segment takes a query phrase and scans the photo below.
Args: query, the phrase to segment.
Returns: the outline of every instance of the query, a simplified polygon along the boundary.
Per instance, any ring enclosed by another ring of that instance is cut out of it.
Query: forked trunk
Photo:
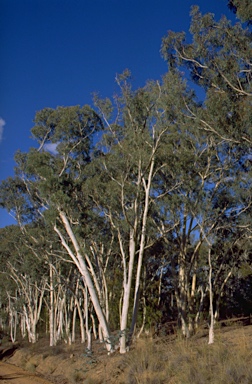
[[[133,334],[135,329],[136,324],[139,305],[140,289],[141,272],[142,268],[144,253],[145,246],[146,242],[146,230],[149,207],[150,189],[153,175],[154,163],[154,157],[153,155],[151,162],[148,178],[147,185],[143,177],[142,181],[145,191],[145,197],[144,210],[143,214],[142,223],[140,243],[140,247],[139,251],[137,271],[136,275],[135,290],[134,297],[133,312],[130,333],[131,338]]]

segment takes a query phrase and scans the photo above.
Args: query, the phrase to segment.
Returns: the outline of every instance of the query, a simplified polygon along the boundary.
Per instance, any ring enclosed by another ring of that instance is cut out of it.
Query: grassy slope
[[[68,346],[63,344],[53,348],[48,348],[48,340],[40,340],[37,344],[20,349],[9,361],[26,369],[43,375],[57,383],[66,384],[70,383],[99,384],[109,383],[114,384],[198,384],[210,383],[215,384],[252,384],[252,326],[240,327],[226,327],[216,331],[215,344],[207,345],[207,331],[200,332],[190,340],[186,340],[173,336],[162,338],[143,338],[137,341],[130,352],[123,356],[118,353],[108,356],[102,346],[94,343],[94,353],[89,358],[85,353],[85,346],[78,344]]]

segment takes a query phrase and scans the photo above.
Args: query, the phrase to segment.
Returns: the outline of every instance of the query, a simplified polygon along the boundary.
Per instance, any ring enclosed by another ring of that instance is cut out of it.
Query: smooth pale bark
[[[64,304],[64,309],[63,313],[64,317],[65,333],[65,339],[64,337],[65,343],[71,344],[71,340],[72,340],[70,328],[71,320],[71,316],[73,309],[72,303],[73,301],[73,297],[71,297],[70,302],[69,304],[66,296],[66,298]]]
[[[152,97],[144,99],[137,94],[131,97],[128,86],[127,80],[121,82],[121,77],[117,81],[122,93],[122,98],[117,105],[120,116],[122,107],[122,120],[124,124],[125,136],[121,139],[121,130],[117,131],[118,123],[111,125],[106,118],[106,113],[103,109],[103,103],[97,103],[111,135],[115,140],[115,144],[108,142],[108,147],[119,152],[126,163],[120,163],[121,171],[115,170],[113,162],[109,163],[110,157],[104,157],[103,166],[108,175],[117,187],[114,197],[119,205],[114,205],[113,199],[110,206],[106,205],[107,215],[110,219],[112,227],[117,231],[122,260],[123,274],[123,286],[122,309],[120,313],[120,352],[125,353],[127,349],[126,332],[128,328],[126,323],[130,322],[130,337],[133,333],[136,325],[139,304],[142,274],[142,267],[147,238],[146,234],[150,203],[150,191],[153,184],[154,175],[158,170],[154,170],[159,151],[163,151],[161,140],[171,128],[164,120],[169,109],[163,110],[162,96],[163,90],[159,83],[150,87],[155,92],[148,94]],[[133,301],[132,316],[129,320],[130,301],[133,292]],[[138,114],[138,108],[144,110],[144,115]],[[146,88],[142,93],[147,95],[150,90]],[[118,219],[122,217],[123,227]],[[133,139],[136,139],[136,145],[132,144]],[[166,165],[159,165],[159,169]],[[157,199],[153,195],[153,200]],[[164,97],[166,93],[164,89]],[[127,243],[127,251],[125,243]]]
[[[214,342],[214,320],[213,301],[213,297],[212,278],[212,269],[211,252],[211,248],[209,248],[208,253],[209,274],[209,299],[210,303],[209,306],[210,318],[209,335],[209,339],[208,344],[213,344]]]
[[[227,283],[229,278],[232,276],[234,268],[232,266],[231,270],[230,270],[222,283],[218,293],[218,297],[215,303],[214,319],[216,322],[219,318],[220,310],[220,306],[221,298],[223,297],[224,289]]]
[[[109,353],[114,349],[111,343],[110,334],[106,318],[103,312],[91,277],[84,258],[80,250],[80,247],[76,238],[73,232],[70,224],[68,219],[66,215],[63,211],[59,211],[60,218],[69,237],[72,243],[75,250],[75,255],[71,250],[64,239],[64,238],[59,230],[56,226],[54,228],[61,240],[62,244],[68,252],[69,255],[72,259],[76,265],[82,275],[89,292],[90,298],[94,307],[98,320],[101,326],[106,347]]]
[[[9,293],[7,291],[8,303],[9,322],[10,333],[10,337],[13,344],[16,340],[17,326],[18,319],[17,312],[14,307],[12,303],[11,297]],[[3,330],[3,327],[2,328]]]
[[[29,342],[34,343],[37,341],[36,334],[36,328],[35,323],[33,318],[29,317],[27,309],[27,308],[24,304],[23,308],[23,312],[25,319],[26,326],[28,337]]]
[[[49,286],[50,294],[49,299],[49,303],[45,305],[47,305],[49,312],[49,328],[50,342],[50,346],[55,346],[60,339],[64,336],[64,314],[63,316],[65,301],[65,293],[62,285],[60,279],[60,271],[57,271],[55,266],[52,264],[50,264],[50,269],[49,273],[50,277]],[[55,286],[54,280],[57,282]]]
[[[74,294],[69,296],[67,292],[70,285],[70,276],[66,279],[66,284],[62,284],[62,277],[60,269],[57,269],[57,265],[50,264],[50,282],[49,286],[50,290],[49,303],[45,302],[49,312],[49,324],[50,342],[50,346],[56,345],[58,341],[63,338],[65,342],[70,344],[75,341],[75,333],[77,314],[77,309],[80,319],[81,342],[85,342],[85,332],[83,329],[83,319],[78,296],[79,280],[77,279]],[[84,339],[83,336],[83,331],[84,333]],[[56,285],[54,282],[55,279]]]
[[[145,299],[146,293],[146,267],[144,268],[143,279],[143,299],[142,297],[143,303],[143,311],[142,324],[139,331],[138,332],[137,337],[138,339],[141,335],[144,329],[146,321],[146,315],[147,311],[146,304],[146,297]]]
[[[87,338],[87,352],[90,353],[92,352],[92,342],[91,329],[89,326],[89,312],[88,305],[89,307],[88,290],[87,285],[85,285],[84,296],[84,301],[85,319],[85,323]]]
[[[55,331],[54,312],[54,294],[53,275],[53,267],[50,263],[50,268],[49,272],[50,282],[49,289],[50,287],[50,297],[49,316],[49,328],[50,346],[55,346],[57,341],[55,335]]]
[[[178,322],[182,332],[183,336],[188,337],[190,336],[190,332],[188,319],[189,305],[191,301],[191,295],[190,293],[194,291],[191,287],[190,274],[188,271],[193,269],[196,257],[196,250],[194,250],[193,254],[189,260],[188,255],[188,244],[190,241],[191,232],[192,228],[192,220],[190,220],[189,226],[187,225],[188,219],[188,215],[184,211],[182,222],[182,228],[180,222],[180,221],[174,224],[174,229],[177,233],[177,236],[180,250],[179,251],[177,261],[172,263],[173,277],[175,282],[174,290],[178,313]],[[165,240],[168,245],[168,240],[165,239]]]
[[[91,276],[95,287],[98,294],[99,301],[101,304],[102,309],[105,314],[106,320],[108,323],[109,319],[109,314],[108,295],[107,284],[105,275],[108,262],[109,258],[109,252],[105,257],[104,250],[99,250],[97,245],[93,240],[93,244],[90,248],[92,254],[94,259],[94,263],[96,268],[96,271],[89,256],[85,253],[85,258],[88,265]],[[102,257],[106,258],[105,259],[104,266],[102,262]]]
[[[10,321],[9,319],[10,329],[10,337],[13,344],[16,340],[17,328],[17,312],[12,310],[10,310],[9,315]]]
[[[85,328],[84,323],[83,316],[80,303],[81,298],[78,298],[78,291],[80,287],[80,282],[78,278],[76,285],[75,300],[76,309],[77,307],[80,323],[80,329],[81,339],[81,343],[84,343],[85,341]]]
[[[209,335],[209,339],[208,344],[213,344],[214,342],[214,321],[213,298],[213,292],[212,275],[212,271],[213,271],[212,267],[212,263],[211,254],[212,246],[210,241],[205,232],[202,225],[199,223],[200,228],[203,236],[208,246],[208,264],[209,270],[208,277],[209,297],[209,312],[210,316]],[[212,229],[213,229],[214,224],[213,224],[208,231],[208,235],[210,234]]]
[[[95,340],[97,339],[97,335],[96,322],[93,314],[91,313],[90,315],[92,323],[93,335]]]
[[[37,341],[37,334],[36,330],[37,326],[40,316],[47,281],[44,278],[40,283],[40,287],[37,282],[31,283],[29,276],[18,274],[12,265],[9,262],[10,275],[17,285],[20,293],[20,297],[23,296],[24,298],[24,302],[22,306],[22,313],[24,317],[29,342],[34,343]]]
[[[71,341],[73,343],[75,342],[76,332],[75,334],[76,330],[76,321],[77,307],[75,306],[73,310],[72,323]]]
[[[188,299],[189,305],[189,313],[192,314],[194,311],[193,305],[194,303],[196,288],[197,277],[196,273],[194,273],[192,279],[191,288],[191,292],[189,291]],[[189,334],[191,335],[194,333],[195,329],[195,319],[193,320],[192,316],[190,316],[189,319]],[[196,264],[195,262],[195,266],[196,268]]]
[[[136,248],[135,233],[134,229],[130,229],[129,250],[129,256],[128,271],[126,265],[126,256],[124,253],[122,245],[122,241],[119,232],[119,241],[123,257],[124,271],[124,276],[123,289],[124,287],[123,299],[121,319],[120,334],[120,353],[127,353],[127,339],[126,334],[127,328],[128,312],[129,310],[130,294],[134,265],[134,261]]]
[[[60,340],[63,335],[63,315],[64,305],[65,297],[59,299],[57,307],[57,326],[56,339],[59,340]]]
[[[133,312],[131,325],[130,334],[132,336],[134,332],[135,327],[137,318],[139,303],[140,286],[141,274],[145,246],[146,244],[146,230],[149,207],[150,193],[151,184],[153,176],[154,164],[154,154],[151,160],[150,170],[149,170],[147,186],[144,178],[142,178],[142,182],[144,186],[145,192],[145,199],[143,216],[142,221],[141,235],[139,252],[138,259],[138,263],[136,276],[135,289],[134,297]]]
[[[130,299],[132,280],[135,269],[134,264],[136,252],[136,240],[139,232],[138,228],[140,219],[141,220],[140,239],[140,243],[138,257],[138,262],[136,272],[136,277],[134,291],[133,313],[132,315],[130,331],[130,338],[131,338],[135,328],[138,310],[141,275],[145,245],[146,245],[146,229],[149,207],[150,191],[154,168],[154,152],[153,150],[151,158],[147,184],[143,175],[142,164],[140,160],[138,166],[138,175],[136,196],[133,207],[134,211],[134,224],[129,230],[129,261],[127,266],[125,251],[124,253],[122,238],[120,232],[118,228],[118,237],[122,258],[124,278],[123,283],[123,295],[120,334],[120,353],[126,353],[127,349],[127,337],[126,333],[127,329],[128,316]],[[138,200],[140,191],[141,183],[144,187],[145,193],[145,197],[142,220],[139,214],[139,207],[140,203]],[[124,203],[123,188],[122,191],[122,207],[124,207]]]
[[[200,287],[199,285],[198,292],[200,292],[200,301],[198,310],[195,317],[195,327],[197,328],[199,324],[200,316],[203,310],[204,298],[205,300],[206,293],[206,289],[203,289],[203,288],[202,284]]]
[[[80,322],[80,327],[81,339],[81,343],[84,343],[86,338],[85,332],[85,328],[84,324],[83,315],[81,309],[80,303],[78,299],[76,299],[76,304],[78,311],[79,318]]]
[[[196,215],[190,213],[190,215],[186,212],[183,218],[183,223],[181,227],[181,233],[177,230],[180,241],[180,252],[178,256],[178,261],[176,267],[174,264],[174,276],[177,280],[177,266],[178,268],[178,282],[175,286],[175,294],[181,329],[183,336],[190,337],[194,332],[200,317],[200,314],[203,308],[203,301],[205,294],[201,296],[197,312],[195,309],[196,305],[197,279],[197,275],[196,273],[199,253],[200,247],[201,249],[205,237],[202,226],[198,221]],[[200,235],[199,239],[195,245],[192,253],[190,255],[191,241],[191,236],[197,227],[198,226],[200,229]],[[192,225],[196,221],[197,225]]]
[[[26,337],[27,333],[25,322],[25,318],[23,313],[21,313],[20,316],[20,329],[23,340]]]
[[[185,262],[186,264],[185,256],[184,252],[181,252],[179,256],[178,263],[179,267],[178,280],[178,287],[175,288],[175,295],[177,303],[178,311],[179,315],[179,319],[181,323],[181,327],[182,333],[185,337],[189,337],[190,335],[189,328],[187,322],[187,318],[186,314],[187,308],[187,301],[188,283],[186,273]]]

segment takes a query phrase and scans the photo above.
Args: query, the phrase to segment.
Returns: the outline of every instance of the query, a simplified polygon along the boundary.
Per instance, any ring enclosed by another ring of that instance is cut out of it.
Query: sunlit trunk
[[[130,230],[129,251],[129,258],[128,271],[126,265],[126,260],[124,260],[124,278],[123,289],[124,287],[123,299],[121,319],[120,334],[120,353],[126,353],[127,349],[127,336],[126,334],[127,330],[127,326],[128,314],[129,308],[130,294],[134,264],[135,253],[136,247],[135,238],[135,234],[133,229]]]
[[[53,267],[50,263],[49,277],[50,275],[50,286],[49,284],[50,290],[50,298],[49,317],[49,328],[50,346],[55,346],[56,344],[55,332],[54,305],[54,294],[53,275]]]
[[[108,351],[110,353],[113,349],[110,338],[110,333],[106,319],[101,307],[94,285],[87,267],[84,257],[82,256],[78,242],[73,232],[70,224],[64,212],[60,211],[60,215],[61,219],[74,247],[76,255],[75,256],[68,246],[61,233],[57,227],[53,227],[58,234],[61,240],[62,244],[68,252],[70,256],[75,263],[82,275],[89,292],[90,297],[92,302],[99,322],[102,328],[105,344]]]
[[[142,180],[143,186],[144,184],[145,194],[144,210],[143,214],[141,231],[140,246],[138,258],[138,263],[136,277],[135,288],[133,308],[133,312],[130,332],[130,336],[133,335],[136,324],[139,305],[140,287],[141,273],[143,261],[145,245],[146,243],[146,229],[149,207],[150,191],[151,183],[153,175],[154,163],[154,157],[153,155],[151,162],[148,178],[147,185],[144,178]]]
[[[211,252],[211,248],[209,248],[208,253],[209,274],[209,299],[210,303],[209,306],[210,318],[209,335],[209,339],[208,344],[213,344],[214,342],[214,319],[213,302],[213,298],[212,279],[212,271]]]
[[[181,323],[181,328],[183,336],[188,337],[190,336],[190,334],[187,322],[187,309],[188,311],[187,294],[188,288],[187,283],[185,265],[185,258],[183,254],[180,254],[179,258],[179,262],[178,289],[175,290],[177,303],[179,318],[179,319]]]

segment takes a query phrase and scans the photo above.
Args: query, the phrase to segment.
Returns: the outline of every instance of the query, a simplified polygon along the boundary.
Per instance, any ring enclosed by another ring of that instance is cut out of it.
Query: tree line
[[[77,329],[82,342],[87,342],[88,351],[92,349],[92,337],[103,342],[108,352],[112,352],[118,343],[121,354],[126,352],[133,338],[146,329],[175,319],[184,337],[191,337],[202,320],[209,322],[209,343],[214,342],[214,323],[220,317],[249,313],[252,304],[251,285],[251,208],[252,117],[251,98],[252,63],[251,6],[246,7],[246,2],[232,0],[228,5],[241,20],[235,24],[223,17],[217,22],[212,14],[202,15],[198,7],[193,7],[191,13],[190,42],[185,33],[168,32],[162,40],[162,55],[168,66],[168,70],[159,81],[150,81],[143,87],[133,90],[130,71],[126,70],[116,78],[118,93],[111,98],[102,99],[94,94],[93,105],[51,108],[46,108],[36,113],[31,133],[38,144],[26,153],[16,152],[15,176],[4,180],[0,186],[0,204],[15,217],[17,224],[0,230],[1,286],[1,327],[8,330],[13,342],[19,333],[33,343],[37,341],[39,330],[49,333],[51,347],[62,339],[70,343],[75,341]]]

